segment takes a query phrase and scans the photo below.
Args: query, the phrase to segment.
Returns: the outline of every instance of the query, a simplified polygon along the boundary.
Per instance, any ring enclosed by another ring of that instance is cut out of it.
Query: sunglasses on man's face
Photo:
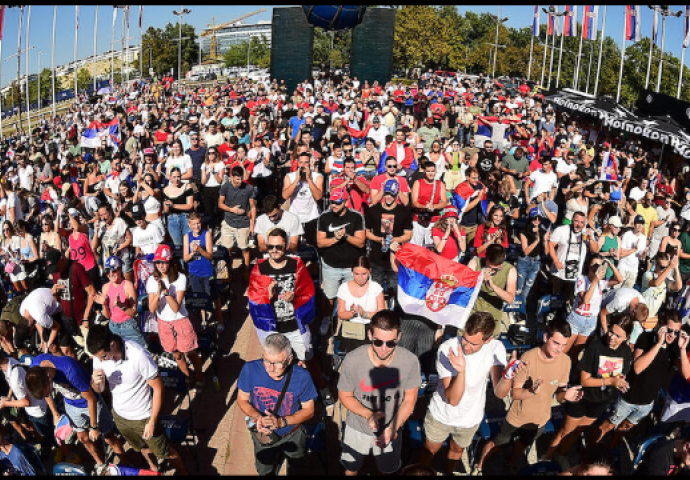
[[[285,245],[269,245],[271,244],[267,245],[267,250],[270,251],[272,250],[283,251],[285,250]]]
[[[397,341],[393,340],[384,341],[379,339],[374,339],[373,338],[372,343],[375,347],[380,347],[384,345],[384,344],[389,348],[393,348],[397,346]]]

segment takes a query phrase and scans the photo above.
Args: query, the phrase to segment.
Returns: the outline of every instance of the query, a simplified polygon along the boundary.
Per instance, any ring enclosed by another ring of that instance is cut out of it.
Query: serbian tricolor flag
[[[548,16],[548,22],[547,35],[551,37],[554,33],[554,28],[555,22],[554,24],[555,16],[550,14]],[[553,9],[553,5],[549,6]]]
[[[618,181],[618,167],[616,159],[614,155],[611,155],[611,152],[603,152],[602,157],[602,167],[601,169],[600,180],[607,181]]]
[[[275,332],[277,319],[275,310],[271,300],[272,292],[267,288],[275,280],[269,276],[260,274],[259,265],[268,259],[259,259],[250,276],[247,294],[250,314],[256,328],[264,332]],[[315,289],[314,284],[302,260],[298,258],[293,258],[296,262],[296,273],[294,287],[294,297],[291,303],[299,330],[302,335],[308,334],[310,330],[306,327],[315,319]]]
[[[596,40],[597,36],[598,12],[598,5],[585,5],[584,8],[583,20],[582,35],[582,39],[592,40]]]
[[[655,7],[654,9],[654,13],[652,29],[652,39],[655,45],[656,43],[657,45],[658,29],[658,17],[657,15],[658,11]]]
[[[534,11],[533,26],[533,36],[539,36],[540,30],[540,17],[539,6],[535,5]]]
[[[464,213],[472,199],[481,192],[486,192],[485,187],[481,190],[476,190],[466,181],[458,185],[453,192],[451,202],[458,210],[459,214],[458,223],[461,220]],[[482,193],[483,197],[480,202],[483,213],[486,215],[488,202],[485,193]]]
[[[563,22],[563,35],[567,37],[573,37],[577,35],[576,30],[577,6],[569,5],[565,5],[565,11],[566,15],[564,17]]]
[[[640,10],[640,5],[626,5],[626,20],[625,27],[626,31],[625,36],[626,40],[631,40],[637,42],[641,40]]]
[[[398,302],[404,312],[424,317],[439,325],[450,325],[463,329],[482,285],[482,272],[476,272],[464,265],[445,258],[427,249],[410,243],[405,243],[395,255],[398,262]]]
[[[100,148],[103,137],[107,139],[108,145],[116,149],[119,149],[121,143],[119,137],[119,120],[115,117],[113,120],[107,123],[101,123],[94,121],[82,133],[80,146],[90,148]]]

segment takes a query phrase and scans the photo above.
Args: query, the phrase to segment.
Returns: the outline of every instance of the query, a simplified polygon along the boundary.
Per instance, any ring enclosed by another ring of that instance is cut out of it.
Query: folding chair
[[[165,388],[174,391],[176,394],[174,400],[176,404],[178,400],[178,393],[183,399],[185,396],[188,398],[190,406],[189,405],[190,414],[191,416],[191,398],[185,375],[178,369],[161,368],[158,370]]]
[[[178,415],[162,415],[159,417],[160,423],[165,430],[168,437],[171,443],[178,444],[187,448],[195,463],[197,472],[200,470],[198,458],[196,454],[196,450],[198,439],[193,424],[193,417],[190,409],[190,416],[186,418]]]
[[[90,476],[90,474],[83,466],[64,462],[54,464],[52,471],[52,476]]]
[[[665,439],[666,437],[663,435],[658,434],[646,439],[638,446],[633,463],[633,472],[637,471],[641,463],[643,462],[645,453],[649,450],[650,447],[660,441]]]
[[[499,431],[507,412],[493,412],[485,414],[485,415],[476,434],[475,435],[467,452],[469,465],[472,466],[479,450],[479,446],[482,440],[486,442],[498,434]]]
[[[556,476],[562,472],[562,468],[558,463],[549,461],[550,462],[543,461],[528,466],[522,469],[518,474],[518,476]]]

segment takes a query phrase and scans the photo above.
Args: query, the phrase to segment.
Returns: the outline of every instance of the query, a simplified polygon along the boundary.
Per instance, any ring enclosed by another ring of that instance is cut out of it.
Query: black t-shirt
[[[676,359],[680,358],[677,341],[665,348],[660,348],[651,363],[645,370],[637,375],[632,368],[628,380],[630,387],[629,391],[623,395],[623,400],[629,403],[637,405],[647,405],[655,400],[659,390],[669,388]],[[644,332],[639,337],[635,345],[635,349],[642,349],[645,353],[651,350],[657,342],[657,332]]]
[[[584,164],[581,165],[581,168],[584,170],[586,178],[584,179],[586,180],[595,178],[597,173],[597,169],[595,165],[594,164],[590,162],[590,166],[584,166]]]
[[[316,115],[313,117],[314,123],[314,131],[313,133],[316,138],[317,134],[319,139],[325,133],[328,128],[330,124],[330,115],[325,113],[321,115]]]
[[[364,229],[364,221],[362,215],[349,209],[348,208],[342,216],[335,215],[331,210],[324,212],[319,218],[317,222],[317,230],[326,233],[326,238],[333,238],[337,230],[344,226],[347,234],[352,235]],[[352,245],[343,238],[334,245],[320,250],[323,261],[329,266],[335,268],[351,268],[353,263],[357,257],[365,254],[365,248],[357,248]]]
[[[366,217],[366,224],[374,235],[385,237],[385,233],[392,233],[392,237],[398,237],[404,234],[405,230],[412,230],[412,217],[409,209],[402,205],[398,204],[391,210],[386,210],[380,202],[367,210]],[[372,263],[382,266],[385,268],[390,267],[390,250],[384,254],[381,250],[382,244],[375,242],[371,242],[371,245],[369,257]]]
[[[259,264],[259,272],[274,279],[276,283],[276,292],[270,300],[276,316],[276,331],[279,333],[288,333],[299,329],[296,321],[294,307],[292,303],[280,299],[279,296],[286,292],[295,292],[297,263],[296,259],[287,256],[287,261],[285,266],[279,270],[273,267],[268,260]]]
[[[520,232],[525,235],[528,245],[532,245],[538,236],[539,240],[539,244],[526,256],[530,257],[535,258],[539,256],[542,250],[543,246],[543,236],[546,232],[538,226],[535,233],[534,229],[534,225],[530,217],[527,224],[523,230]]]
[[[485,182],[488,175],[491,170],[493,170],[495,161],[496,159],[496,155],[493,150],[489,152],[486,151],[486,149],[481,149],[478,154],[478,161],[476,166],[479,171],[480,179],[483,182]]]
[[[574,180],[570,178],[570,176],[566,174],[561,177],[558,182],[558,186],[555,197],[554,201],[559,207],[559,211],[565,212],[565,206],[566,202],[565,197],[564,190],[572,188],[579,179],[579,178]]]
[[[661,439],[649,448],[644,455],[644,460],[635,472],[635,476],[660,476],[683,475],[687,475],[688,471],[687,467],[681,470],[676,464],[674,449],[675,439]]]
[[[186,154],[190,156],[193,166],[193,180],[197,185],[201,185],[201,168],[205,160],[206,151],[206,147],[201,147],[195,151],[191,148],[187,149]]]
[[[627,343],[622,343],[617,350],[614,350],[604,343],[606,339],[596,338],[585,348],[583,356],[576,368],[578,378],[578,382],[582,371],[588,372],[594,378],[598,379],[624,375],[627,377],[631,367],[632,361],[632,353]],[[581,401],[593,403],[611,403],[615,397],[618,390],[612,386],[608,386],[603,390],[598,386],[596,387],[583,387],[583,397]]]

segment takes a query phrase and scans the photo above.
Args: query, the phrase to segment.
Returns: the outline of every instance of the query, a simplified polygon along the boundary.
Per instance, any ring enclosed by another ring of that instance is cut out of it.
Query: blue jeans
[[[183,238],[190,230],[188,224],[188,213],[173,213],[168,215],[168,232],[175,246],[183,246]]]
[[[523,256],[518,258],[517,267],[517,273],[518,277],[517,282],[517,294],[522,295],[526,302],[531,289],[534,284],[535,280],[540,268],[540,261],[538,257]]]
[[[121,323],[109,322],[109,328],[112,333],[121,337],[124,339],[132,341],[140,345],[145,348],[147,348],[145,339],[134,317]]]

